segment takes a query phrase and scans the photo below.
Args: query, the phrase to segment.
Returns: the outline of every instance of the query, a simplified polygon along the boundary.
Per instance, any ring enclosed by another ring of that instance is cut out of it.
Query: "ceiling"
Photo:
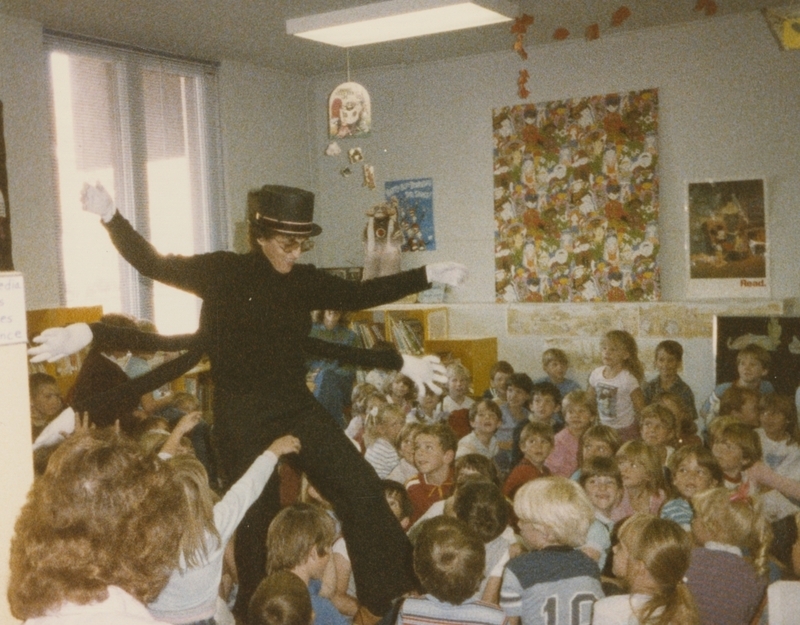
[[[289,18],[365,4],[363,0],[0,0],[0,13],[35,20],[49,29],[118,42],[203,60],[236,60],[307,76],[342,70],[346,64],[346,52],[342,49],[289,36],[285,31],[285,21]],[[797,0],[624,0],[518,0],[520,11],[532,15],[535,21],[528,31],[525,48],[554,41],[553,34],[557,28],[565,28],[571,33],[567,41],[583,38],[588,26],[597,23],[601,39],[619,32],[698,20],[718,19],[724,15],[751,11],[770,6],[784,6]],[[511,49],[513,40],[508,23],[475,29],[350,49],[351,68],[408,64]],[[629,8],[630,16],[621,26],[610,26],[612,15],[623,5]],[[718,6],[713,16],[695,8],[708,3]]]

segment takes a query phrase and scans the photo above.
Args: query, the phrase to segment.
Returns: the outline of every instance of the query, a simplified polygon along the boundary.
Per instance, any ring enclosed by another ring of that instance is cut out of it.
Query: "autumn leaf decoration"
[[[616,10],[612,16],[611,22],[611,26],[617,27],[624,23],[631,15],[631,11],[628,7],[623,5]]]
[[[528,28],[534,23],[534,17],[523,13],[521,16],[517,17],[511,27],[511,33],[515,35],[515,40],[513,46],[514,51],[524,60],[527,60],[528,56],[524,46],[525,38]]]
[[[515,37],[513,45],[513,50],[519,55],[522,60],[527,60],[528,56],[524,46],[525,42],[525,37],[529,28],[534,22],[533,16],[524,13],[515,19],[510,30]],[[527,87],[527,82],[529,78],[529,72],[524,68],[520,70],[517,81],[517,90],[519,98],[526,99],[531,94]]]
[[[524,99],[529,98],[530,92],[527,88],[527,82],[529,78],[529,72],[524,68],[520,70],[517,82],[518,88],[518,94],[520,98]]]
[[[707,17],[716,14],[718,8],[717,3],[713,0],[697,0],[694,10],[699,12],[704,11]]]

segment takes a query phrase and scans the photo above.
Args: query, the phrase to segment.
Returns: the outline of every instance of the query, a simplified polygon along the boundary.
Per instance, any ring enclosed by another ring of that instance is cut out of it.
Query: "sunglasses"
[[[279,247],[286,253],[292,253],[299,249],[302,252],[306,252],[314,248],[314,240],[307,238],[287,236],[276,236],[274,238]]]

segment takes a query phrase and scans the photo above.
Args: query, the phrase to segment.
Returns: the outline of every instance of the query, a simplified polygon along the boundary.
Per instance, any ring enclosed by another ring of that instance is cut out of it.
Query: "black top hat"
[[[322,231],[321,227],[313,223],[314,193],[297,188],[279,185],[265,185],[260,189],[251,191],[248,196],[248,206],[251,221],[265,229],[295,236],[318,236]]]

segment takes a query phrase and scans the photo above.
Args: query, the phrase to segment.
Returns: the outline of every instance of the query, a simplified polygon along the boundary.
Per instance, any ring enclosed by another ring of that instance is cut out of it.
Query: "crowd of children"
[[[386,500],[412,542],[419,593],[398,600],[384,625],[427,625],[452,622],[487,625],[743,624],[767,622],[766,589],[771,582],[800,576],[800,443],[794,399],[775,394],[767,379],[770,353],[754,344],[739,351],[737,380],[716,387],[699,411],[691,388],[680,376],[684,349],[671,339],[658,344],[653,365],[658,374],[647,382],[635,339],[625,331],[613,330],[601,342],[602,365],[591,371],[586,388],[568,377],[569,359],[561,349],[547,349],[541,359],[546,376],[535,381],[503,360],[491,366],[491,386],[480,398],[470,396],[471,373],[460,363],[450,364],[444,396],[427,391],[418,397],[414,383],[402,375],[386,376],[381,387],[365,382],[354,384],[345,430],[383,481]],[[225,549],[247,508],[258,496],[282,455],[298,451],[299,441],[292,437],[278,438],[222,500],[217,498],[204,466],[192,458],[192,445],[176,445],[198,417],[189,415],[155,445],[179,485],[194,521],[186,525],[176,566],[162,592],[147,603],[153,617],[164,622],[224,625],[226,614],[218,589],[236,578]],[[334,513],[319,496],[302,496],[274,518],[267,535],[267,575],[252,598],[248,623],[258,625],[340,625],[365,623],[346,545]],[[32,427],[37,434],[61,405],[52,397],[55,381],[38,375],[31,382]]]

